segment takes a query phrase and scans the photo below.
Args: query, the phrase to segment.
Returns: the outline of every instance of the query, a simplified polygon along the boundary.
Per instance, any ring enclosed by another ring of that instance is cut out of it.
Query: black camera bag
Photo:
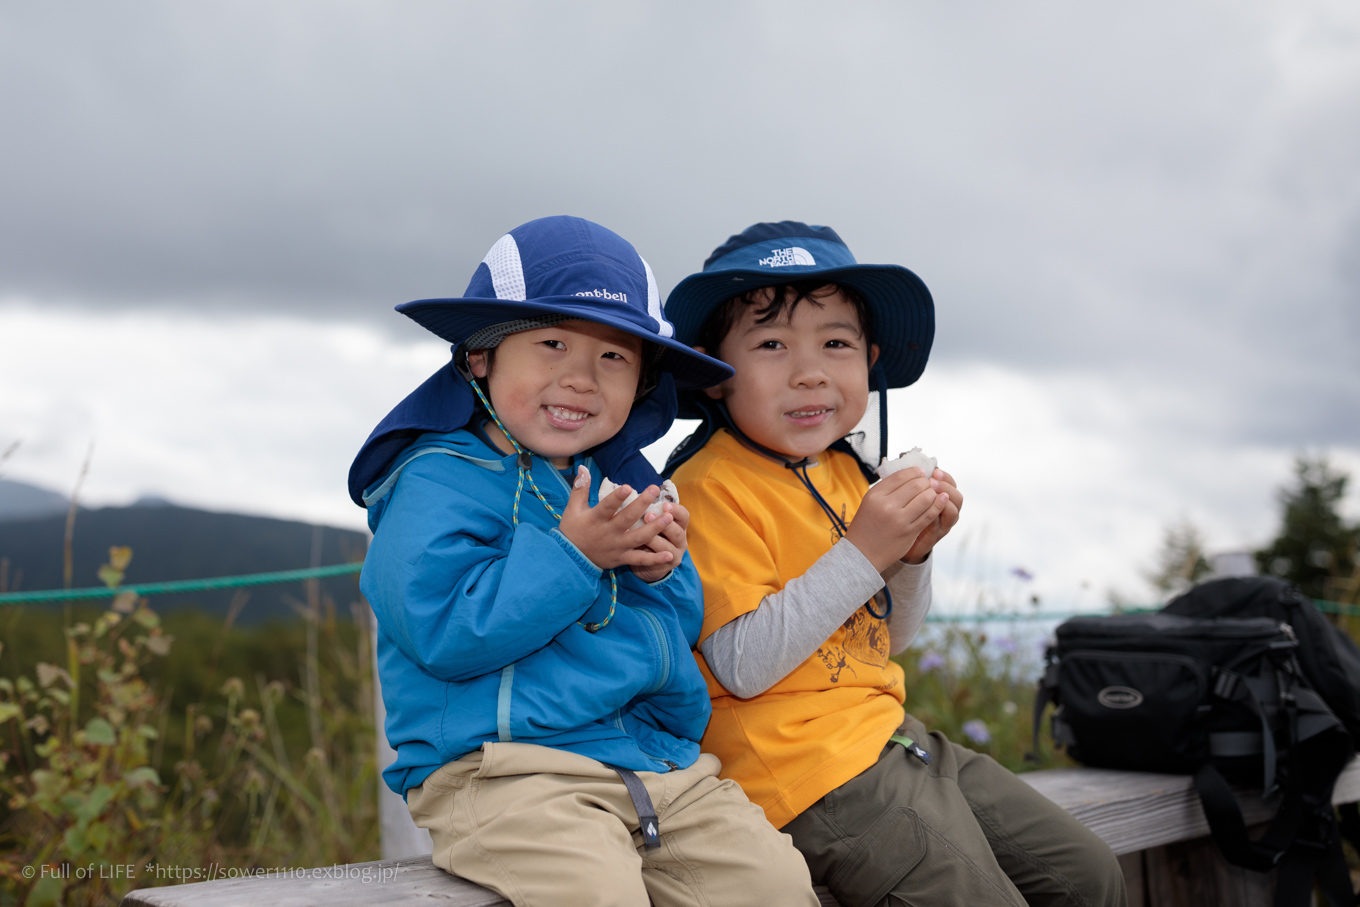
[[[1290,625],[1268,617],[1200,618],[1161,613],[1072,618],[1058,627],[1036,698],[1034,728],[1036,746],[1043,710],[1050,701],[1057,705],[1051,724],[1054,741],[1077,760],[1095,767],[1192,775],[1215,841],[1228,861],[1259,872],[1279,868],[1276,905],[1306,904],[1315,878],[1337,907],[1354,903],[1331,801],[1333,784],[1354,753],[1350,737],[1324,700],[1308,685],[1297,658],[1298,642]],[[1282,794],[1276,817],[1261,838],[1251,840],[1230,783]]]
[[[1282,579],[1268,576],[1220,578],[1199,584],[1169,602],[1162,613],[1201,618],[1230,617],[1267,617],[1289,624],[1299,642],[1297,654],[1304,677],[1342,723],[1355,743],[1360,744],[1360,648],[1338,627],[1330,622],[1299,589]]]

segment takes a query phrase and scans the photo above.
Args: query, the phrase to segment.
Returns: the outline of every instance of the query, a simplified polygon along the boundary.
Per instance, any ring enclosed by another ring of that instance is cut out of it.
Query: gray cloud
[[[832,7],[809,3],[649,5],[261,3],[183,5],[160,3],[8,6],[0,15],[0,100],[8,132],[0,152],[0,295],[85,307],[294,314],[313,319],[362,319],[399,331],[392,303],[460,291],[485,250],[503,230],[537,215],[571,212],[594,218],[628,236],[671,286],[729,234],[756,220],[790,217],[836,225],[862,260],[899,261],[919,271],[938,299],[940,360],[988,360],[1037,371],[1099,371],[1172,401],[1154,414],[1169,428],[1269,444],[1360,443],[1360,273],[1355,252],[1360,212],[1360,18],[1348,7],[1266,4],[1095,8],[1069,2],[965,9],[876,3]]]

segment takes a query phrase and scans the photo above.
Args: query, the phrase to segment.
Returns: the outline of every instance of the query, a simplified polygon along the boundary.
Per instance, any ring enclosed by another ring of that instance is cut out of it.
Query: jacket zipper
[[[648,611],[642,608],[631,608],[634,612],[643,616],[650,624],[656,638],[660,655],[660,668],[658,682],[643,692],[652,693],[661,689],[669,682],[671,667],[671,658],[668,645],[660,621]]]
[[[622,718],[621,709],[616,709],[613,722],[617,729],[626,736],[641,753],[648,758],[666,765],[669,771],[675,771],[680,770],[680,766],[672,760],[662,758],[642,749],[636,737],[628,733],[622,722]]]
[[[625,606],[644,617],[651,626],[657,641],[661,664],[658,681],[644,692],[651,693],[661,689],[669,682],[671,670],[671,658],[668,644],[659,619],[644,609]],[[647,752],[638,745],[638,750],[646,756],[667,766],[670,771],[678,771],[681,767],[672,760],[661,758]],[[637,740],[628,733],[622,721],[622,709],[616,709],[613,723],[619,731],[627,736],[637,745]],[[572,488],[555,468],[553,472],[570,497]]]

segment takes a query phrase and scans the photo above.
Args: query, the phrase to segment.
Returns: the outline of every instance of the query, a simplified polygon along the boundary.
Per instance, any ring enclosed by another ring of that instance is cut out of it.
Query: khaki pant
[[[638,772],[656,808],[661,834],[661,848],[644,849],[633,804],[618,773],[587,757],[543,747],[510,742],[485,744],[483,749],[442,767],[406,796],[415,823],[431,832],[436,866],[495,891],[519,907],[560,907],[574,905],[655,905],[818,905],[805,862],[786,835],[774,829],[734,782],[717,779],[719,761],[706,753],[691,768],[669,773]]]
[[[896,744],[886,746],[877,764],[830,793],[784,827],[807,860],[814,880],[827,886],[843,907],[888,907],[892,905],[1006,905],[1010,907],[1126,907],[1127,897],[1120,867],[1106,844],[1070,815],[990,758],[948,741],[909,717],[899,733],[912,738],[934,757],[928,766]]]

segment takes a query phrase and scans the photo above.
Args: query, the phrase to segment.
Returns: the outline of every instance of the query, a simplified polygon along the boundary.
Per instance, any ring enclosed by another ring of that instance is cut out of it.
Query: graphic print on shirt
[[[844,536],[839,526],[833,525],[829,528],[830,537],[830,541],[833,546]],[[847,506],[842,502],[840,510],[840,525],[848,525],[849,521],[847,514]]]
[[[865,608],[861,607],[848,618],[843,625],[845,630],[844,647],[849,656],[860,662],[880,668],[887,665],[889,656],[889,636],[885,621],[871,616]]]
[[[816,654],[830,672],[829,679],[831,683],[839,683],[842,671],[848,669],[853,674],[857,673],[848,663],[848,657],[845,648],[828,643],[818,648]]]

